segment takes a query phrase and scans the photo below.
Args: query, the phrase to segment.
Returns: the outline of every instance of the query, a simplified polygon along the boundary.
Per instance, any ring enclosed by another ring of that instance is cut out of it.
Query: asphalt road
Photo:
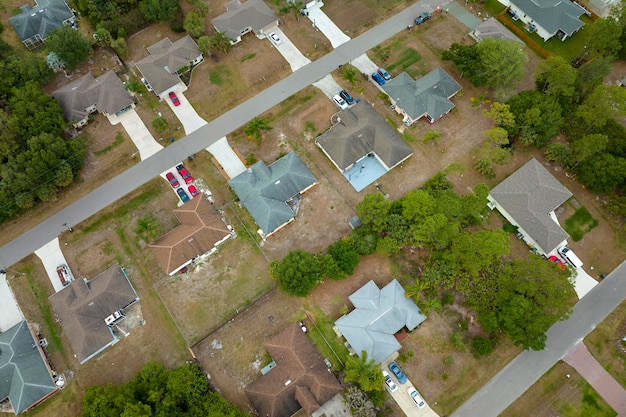
[[[626,262],[623,263],[576,304],[570,317],[567,321],[559,322],[552,326],[547,334],[547,347],[542,351],[524,351],[513,360],[458,409],[451,415],[455,417],[486,417],[497,416],[519,397],[572,348],[589,333],[612,311],[626,298]]]
[[[416,3],[356,38],[342,45],[323,57],[303,67],[249,100],[241,104],[178,141],[139,163],[64,209],[52,215],[46,220],[0,248],[0,268],[6,268],[19,261],[44,245],[66,230],[64,224],[74,226],[105,208],[110,204],[136,189],[158,175],[167,168],[175,165],[188,156],[202,150],[259,115],[346,63],[387,39],[404,30],[414,17],[421,13],[422,7]],[[200,85],[192,88],[202,88]]]

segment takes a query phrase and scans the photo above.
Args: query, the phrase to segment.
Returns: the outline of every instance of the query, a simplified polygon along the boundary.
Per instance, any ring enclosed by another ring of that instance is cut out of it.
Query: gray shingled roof
[[[150,54],[149,56],[136,63],[137,67],[149,83],[157,96],[179,83],[180,79],[176,73],[182,68],[189,65],[196,58],[202,54],[193,38],[186,36],[172,43],[169,38],[165,38],[158,42],[147,48]]]
[[[239,0],[233,0],[226,4],[227,12],[211,20],[212,23],[217,30],[223,33],[230,39],[235,39],[241,36],[241,32],[247,28],[251,27],[254,32],[256,32],[268,25],[279,20],[274,13],[262,0],[249,0],[242,4]]]
[[[401,108],[414,120],[415,120],[425,113],[429,115],[432,120],[436,120],[452,109],[455,105],[448,99],[462,89],[461,86],[448,74],[439,66],[418,80],[413,80],[405,71],[385,84],[382,88],[396,103]]]
[[[295,214],[287,203],[291,199],[318,182],[315,177],[294,152],[291,152],[267,167],[262,160],[256,163],[239,175],[228,182],[239,198],[241,202],[248,210],[265,235],[269,235],[280,227],[294,218]]]
[[[413,150],[382,117],[375,110],[367,101],[361,101],[350,108],[339,113],[340,121],[316,139],[316,143],[320,146],[339,168],[343,171],[368,154],[374,152],[384,163],[388,170],[393,168],[413,154]]]
[[[545,253],[549,253],[570,236],[548,215],[570,198],[573,194],[566,188],[534,158],[527,163],[491,190],[490,195],[530,236],[540,247]]]
[[[104,320],[114,312],[127,307],[139,299],[124,271],[119,265],[114,265],[91,280],[77,279],[73,281],[66,287],[49,297],[52,307],[75,354],[79,361],[83,363],[115,341],[114,335]]]
[[[6,331],[0,334],[0,402],[8,397],[16,415],[23,412],[53,392],[57,390],[48,368],[26,321],[22,321]]]
[[[10,23],[22,42],[38,34],[42,39],[46,39],[49,33],[53,30],[62,27],[64,21],[74,17],[74,13],[63,0],[39,0],[33,8],[27,4],[21,8],[21,13],[9,18]]]
[[[584,24],[579,18],[586,11],[576,4],[568,0],[510,0],[516,6],[548,32],[554,34],[561,30],[570,36],[582,27]]]
[[[353,311],[337,320],[335,324],[354,350],[360,355],[362,351],[366,351],[369,358],[373,358],[378,362],[382,362],[402,347],[394,335],[404,327],[411,331],[424,321],[426,317],[409,297],[407,298],[404,290],[398,281],[394,279],[381,290],[374,282],[370,281],[351,295],[349,299],[355,307]]]
[[[99,112],[107,114],[113,114],[133,104],[134,100],[130,95],[123,83],[117,76],[113,70],[112,70],[95,79],[91,72],[51,93],[53,97],[57,98],[67,120],[71,122],[76,122],[85,118],[90,113],[85,110],[94,104]]]
[[[499,39],[504,39],[513,41],[524,46],[524,42],[515,35],[494,17],[491,17],[485,21],[484,21],[477,26],[472,33],[480,40],[488,38]]]

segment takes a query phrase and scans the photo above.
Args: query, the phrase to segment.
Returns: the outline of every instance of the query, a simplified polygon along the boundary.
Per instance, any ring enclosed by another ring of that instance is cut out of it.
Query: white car
[[[333,98],[333,100],[338,107],[343,110],[348,108],[349,107],[345,100],[339,95],[335,95]]]
[[[273,32],[269,34],[270,39],[277,45],[280,45],[282,42],[282,40],[276,35],[277,34]]]
[[[386,387],[390,392],[394,392],[396,391],[398,387],[397,386],[392,379],[387,371],[383,370],[382,373],[385,379],[385,383]]]
[[[414,401],[418,408],[424,408],[425,406],[425,402],[417,390],[412,386],[407,389],[407,392],[412,399]]]

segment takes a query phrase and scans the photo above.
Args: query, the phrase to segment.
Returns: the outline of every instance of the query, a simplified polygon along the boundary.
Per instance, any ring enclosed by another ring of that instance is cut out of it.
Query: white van
[[[583,266],[583,263],[575,254],[570,248],[564,246],[558,249],[559,254],[567,261],[576,269],[578,269]]]

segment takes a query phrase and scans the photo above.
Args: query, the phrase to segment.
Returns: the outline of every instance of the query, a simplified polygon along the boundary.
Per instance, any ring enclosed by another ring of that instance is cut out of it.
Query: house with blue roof
[[[403,116],[403,121],[408,127],[416,121],[424,117],[432,124],[451,111],[455,106],[451,100],[462,88],[449,74],[440,67],[438,67],[418,80],[414,80],[404,71],[381,87],[388,96],[397,113]]]
[[[38,341],[36,341],[26,321],[22,321],[4,332],[0,333],[0,402],[8,401],[14,414],[19,414],[31,409],[58,391],[58,388],[52,377],[52,371],[49,367],[46,358]]]
[[[407,297],[404,288],[395,279],[381,289],[372,280],[349,296],[349,299],[355,307],[350,313],[339,318],[335,323],[336,331],[344,337],[352,350],[359,356],[364,350],[369,358],[374,358],[379,364],[401,349],[401,344],[394,335],[404,328],[411,332],[427,319],[412,299]]]
[[[562,42],[570,37],[583,27],[584,23],[579,19],[582,14],[590,14],[580,5],[569,0],[498,0],[508,8],[514,20],[520,20],[526,25],[526,29],[532,33],[537,33],[545,42],[556,35]]]
[[[300,203],[301,195],[317,184],[317,180],[303,162],[293,151],[267,166],[263,161],[259,161],[242,173],[227,182],[238,197],[242,206],[246,207],[259,227],[258,232],[264,240],[295,220]]]

